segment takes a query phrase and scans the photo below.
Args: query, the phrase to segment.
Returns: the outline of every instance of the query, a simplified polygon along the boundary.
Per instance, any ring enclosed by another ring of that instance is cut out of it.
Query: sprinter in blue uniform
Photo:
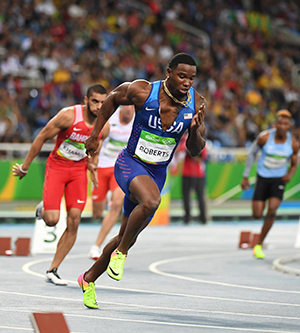
[[[123,273],[123,269],[129,248],[134,244],[139,234],[150,222],[161,201],[160,193],[164,185],[166,177],[166,169],[182,136],[187,129],[188,135],[186,143],[187,148],[192,156],[198,156],[205,145],[205,135],[204,119],[205,99],[191,87],[196,75],[196,64],[193,58],[184,53],[180,53],[171,58],[166,72],[167,76],[165,80],[151,83],[144,80],[139,80],[122,84],[113,90],[104,101],[94,129],[86,142],[86,152],[90,157],[98,148],[98,138],[100,131],[119,105],[135,105],[136,114],[131,135],[126,148],[119,154],[115,166],[115,178],[125,194],[122,219],[119,234],[107,244],[99,258],[89,270],[79,276],[78,282],[83,291],[84,303],[88,308],[97,308],[94,282],[105,270],[112,279],[121,280]]]
[[[268,208],[264,223],[262,227],[258,243],[253,250],[253,256],[262,260],[265,256],[262,250],[262,244],[273,224],[276,216],[276,212],[283,198],[285,186],[290,180],[296,171],[297,167],[299,144],[289,131],[291,127],[291,113],[287,110],[281,110],[277,112],[277,118],[275,128],[260,133],[258,137],[253,144],[247,157],[246,164],[241,185],[244,190],[249,188],[249,183],[248,179],[251,168],[255,160],[257,152],[262,151],[257,163],[257,178],[252,201],[252,209],[254,218],[261,219],[265,206],[268,199]]]

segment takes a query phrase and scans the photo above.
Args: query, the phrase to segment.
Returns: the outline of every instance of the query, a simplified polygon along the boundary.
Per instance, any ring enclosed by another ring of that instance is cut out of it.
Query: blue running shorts
[[[157,185],[160,192],[161,192],[165,183],[166,177],[166,167],[159,166],[150,164],[145,165],[145,164],[137,158],[133,157],[128,153],[127,148],[124,148],[120,153],[115,163],[115,169],[114,169],[116,181],[125,194],[124,202],[123,207],[123,214],[128,217],[137,204],[133,202],[129,199],[130,195],[129,188],[130,183],[132,179],[139,175],[147,175],[152,178]]]

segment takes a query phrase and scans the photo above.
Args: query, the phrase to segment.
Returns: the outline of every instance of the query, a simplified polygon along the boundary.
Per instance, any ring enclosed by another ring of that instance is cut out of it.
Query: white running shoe
[[[100,257],[101,253],[100,254],[100,249],[97,245],[93,245],[90,250],[89,257],[91,259],[96,260]]]
[[[66,285],[68,284],[66,280],[61,279],[57,272],[57,268],[53,268],[51,271],[47,271],[46,273],[45,280],[47,282],[52,283],[56,285]]]
[[[36,210],[35,215],[37,219],[37,220],[41,220],[42,218],[41,211],[43,207],[43,201],[42,201],[36,206]]]

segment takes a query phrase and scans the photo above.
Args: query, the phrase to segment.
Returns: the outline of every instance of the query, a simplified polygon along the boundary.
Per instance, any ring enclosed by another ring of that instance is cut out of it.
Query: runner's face
[[[290,119],[287,117],[282,117],[282,116],[277,119],[275,127],[276,127],[277,135],[281,137],[282,136],[284,136],[289,129],[290,129],[291,125]]]
[[[186,64],[179,63],[176,69],[171,70],[173,69],[168,68],[167,73],[169,77],[168,81],[171,92],[174,96],[180,97],[184,97],[193,84],[194,79],[196,75],[196,66],[194,66]]]
[[[108,94],[101,94],[93,92],[91,96],[88,98],[86,98],[86,103],[88,111],[92,116],[97,117],[103,103],[107,95]]]

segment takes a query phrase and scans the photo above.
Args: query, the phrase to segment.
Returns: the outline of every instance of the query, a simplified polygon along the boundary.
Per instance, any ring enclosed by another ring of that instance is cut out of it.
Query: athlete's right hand
[[[96,151],[98,147],[99,143],[99,141],[97,137],[91,136],[90,137],[89,136],[85,142],[86,153],[88,157],[91,157]]]
[[[27,172],[27,170],[24,170],[22,167],[22,165],[19,165],[17,162],[12,168],[13,176],[19,177],[19,179],[21,179],[26,176]]]
[[[250,186],[248,178],[244,177],[241,183],[241,186],[243,190],[246,190],[250,188]]]

